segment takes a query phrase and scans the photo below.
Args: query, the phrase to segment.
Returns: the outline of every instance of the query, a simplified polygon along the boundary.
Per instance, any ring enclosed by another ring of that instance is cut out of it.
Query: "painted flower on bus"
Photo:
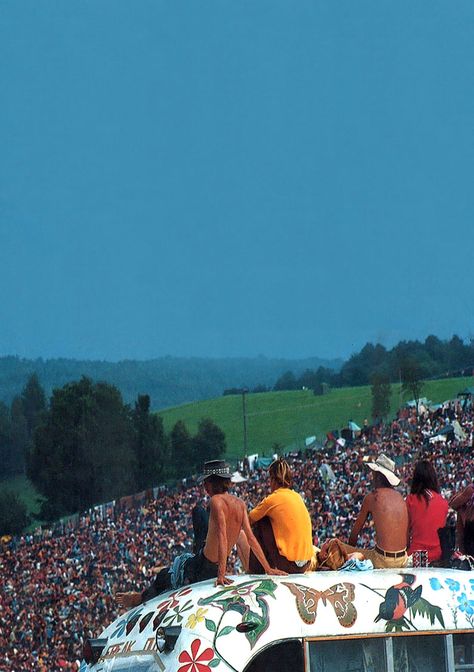
[[[449,595],[448,604],[452,612],[454,624],[457,628],[459,612],[463,615],[471,627],[474,627],[474,600],[468,598],[468,595],[471,595],[474,588],[474,579],[469,579],[470,586],[461,585],[459,581],[447,578],[442,582],[437,578],[430,578],[430,585],[433,590],[442,590],[446,587],[449,591]]]
[[[186,623],[186,627],[193,629],[201,622],[203,622],[205,618],[205,614],[206,614],[208,610],[201,607],[199,607],[195,613],[189,615]]]
[[[143,607],[133,610],[127,614],[121,619],[118,622],[115,629],[111,635],[111,638],[119,638],[123,636],[126,632],[129,633],[131,629],[135,626],[139,619],[143,611]]]
[[[209,647],[200,652],[199,651],[201,647],[201,639],[194,639],[191,644],[190,651],[185,650],[180,653],[178,660],[181,665],[178,669],[178,672],[211,672],[211,667],[215,667],[216,665],[213,660],[214,658],[214,651]]]
[[[162,623],[169,610],[179,610],[180,599],[191,594],[193,589],[186,587],[172,593],[156,607],[157,612],[158,612],[153,621],[153,630],[156,630]]]

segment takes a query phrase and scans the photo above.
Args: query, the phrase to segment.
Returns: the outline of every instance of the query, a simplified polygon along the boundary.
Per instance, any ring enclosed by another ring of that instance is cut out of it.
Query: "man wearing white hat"
[[[375,568],[397,568],[404,567],[407,562],[408,514],[405,502],[401,494],[393,489],[400,484],[400,479],[395,472],[395,463],[382,452],[374,462],[366,461],[366,466],[372,470],[373,491],[366,495],[363,501],[361,510],[353,526],[349,539],[349,545],[343,545],[348,552],[361,551],[366,559],[370,559]],[[373,517],[376,539],[375,549],[360,549],[355,547],[359,535],[369,516]]]

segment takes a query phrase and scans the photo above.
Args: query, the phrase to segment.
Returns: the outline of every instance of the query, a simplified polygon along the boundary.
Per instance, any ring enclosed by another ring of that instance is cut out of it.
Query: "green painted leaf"
[[[269,579],[266,579],[261,581],[259,585],[254,590],[255,594],[265,594],[274,597],[274,592],[277,588],[277,584],[273,580]]]
[[[235,628],[232,626],[227,626],[220,630],[217,636],[218,637],[224,636],[232,632]]]
[[[410,626],[404,617],[396,620],[390,620],[386,622],[385,629],[386,632],[402,632],[406,630],[410,630]]]
[[[414,616],[418,615],[429,618],[431,624],[433,625],[437,619],[443,628],[445,627],[444,621],[441,608],[430,603],[424,598],[420,598],[411,608]]]
[[[213,668],[218,666],[220,663],[221,662],[219,658],[214,658],[213,660],[208,663],[209,667]]]
[[[248,610],[249,612],[249,607],[243,603],[234,603],[230,605],[229,606],[227,610],[230,611],[235,611],[241,614],[245,614]]]
[[[250,644],[251,648],[253,648],[260,637],[267,629],[269,625],[268,606],[264,598],[262,597],[257,597],[257,601],[262,610],[262,614],[261,615],[256,612],[249,610],[243,617],[243,622],[252,622],[257,624],[257,627],[251,631],[246,633],[245,635]]]
[[[215,622],[209,619],[205,619],[205,624],[207,629],[212,632],[216,632],[216,627]]]

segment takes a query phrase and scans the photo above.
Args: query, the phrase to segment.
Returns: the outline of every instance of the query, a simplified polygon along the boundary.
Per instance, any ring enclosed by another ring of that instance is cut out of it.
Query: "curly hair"
[[[293,475],[290,466],[284,458],[280,457],[270,464],[269,471],[270,477],[272,477],[279,485],[281,487],[291,488],[293,484]]]

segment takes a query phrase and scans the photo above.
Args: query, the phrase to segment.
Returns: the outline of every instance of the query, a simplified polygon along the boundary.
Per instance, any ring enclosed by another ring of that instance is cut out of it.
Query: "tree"
[[[174,426],[170,434],[171,452],[171,463],[174,474],[177,478],[182,478],[190,475],[196,466],[194,462],[192,440],[184,422],[179,419]]]
[[[23,408],[23,402],[20,396],[16,396],[12,402],[10,411],[11,419],[11,434],[12,450],[15,456],[17,467],[17,472],[25,473],[26,464],[28,459],[28,453],[30,449],[30,442],[27,424]]]
[[[139,395],[136,402],[133,417],[135,435],[134,448],[136,463],[136,484],[138,489],[142,490],[162,482],[169,467],[169,443],[164,431],[162,418],[155,414],[150,414],[150,397],[146,395]]]
[[[26,420],[27,431],[29,439],[31,440],[34,432],[39,423],[41,416],[46,409],[46,399],[44,391],[41,386],[37,375],[34,372],[30,377],[23,390],[21,396],[23,407],[23,413]]]
[[[295,376],[292,371],[287,371],[277,380],[274,386],[274,391],[278,391],[293,390],[297,389],[297,382]]]
[[[374,420],[378,418],[383,419],[387,417],[390,411],[391,388],[388,376],[385,372],[375,372],[372,376],[371,380],[372,406],[372,417]]]
[[[2,473],[5,475],[11,475],[15,473],[14,460],[12,452],[11,429],[11,421],[9,409],[3,402],[0,402],[0,457],[2,468]]]
[[[415,400],[417,413],[418,411],[418,406],[424,384],[422,380],[423,372],[417,361],[411,358],[405,358],[400,365],[400,372],[402,383],[402,388],[403,392],[409,394]]]
[[[25,504],[19,498],[15,493],[5,490],[0,493],[0,536],[5,534],[13,535],[20,534],[29,523],[29,518]]]
[[[133,428],[129,408],[124,405],[119,390],[113,386],[105,383],[94,384],[90,379],[84,377],[78,382],[74,382],[54,391],[48,411],[34,434],[34,443],[29,464],[29,477],[48,501],[45,508],[50,516],[75,512],[134,491],[135,460],[133,450]]]
[[[225,454],[226,446],[225,434],[213,420],[209,418],[204,418],[199,422],[198,431],[192,441],[193,449],[193,460],[195,468],[200,468],[202,463],[208,460],[221,458]]]

